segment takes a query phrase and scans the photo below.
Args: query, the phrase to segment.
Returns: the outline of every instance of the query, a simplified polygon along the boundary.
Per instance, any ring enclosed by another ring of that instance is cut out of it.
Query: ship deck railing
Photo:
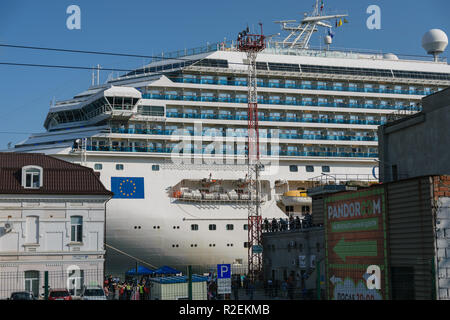
[[[320,118],[308,117],[298,117],[270,116],[258,116],[258,120],[261,121],[286,122],[294,122],[317,123],[326,123],[347,124],[378,125],[382,125],[386,123],[385,121],[377,120],[346,119],[331,119],[324,117]],[[167,112],[167,118],[174,118],[197,119],[207,119],[230,120],[237,120],[246,121],[248,116],[240,116],[208,114],[182,113]]]
[[[131,134],[148,135],[183,136],[219,137],[230,138],[230,137],[237,138],[247,138],[247,133],[223,131],[224,132],[217,130],[217,133],[210,132],[213,130],[203,130],[201,134],[195,134],[195,132],[191,130],[183,129],[178,132],[175,130],[149,129],[133,129],[111,128],[111,133],[120,134]],[[316,140],[328,140],[351,141],[378,141],[378,136],[363,136],[341,135],[325,135],[303,134],[294,134],[296,133],[289,134],[281,133],[277,135],[269,133],[262,133],[260,130],[259,138],[266,138],[293,139]]]
[[[366,87],[362,88],[358,87],[330,86],[323,85],[305,84],[297,85],[293,83],[267,82],[260,81],[256,82],[258,87],[273,88],[296,89],[317,90],[342,91],[355,92],[375,93],[398,94],[421,95],[428,95],[433,93],[438,90],[414,90],[410,89],[406,90],[399,89],[381,88]],[[174,82],[181,83],[205,84],[235,86],[247,86],[247,81],[235,81],[223,80],[207,79],[185,78],[174,78],[169,78]]]
[[[246,205],[250,202],[254,204],[256,203],[256,200],[238,199],[209,199],[196,199],[182,198],[170,197],[173,201],[180,202],[209,203],[216,203],[229,204],[233,203],[244,204]],[[263,203],[267,201],[262,199],[261,198],[260,203]]]
[[[227,150],[217,151],[211,148],[202,148],[201,153],[199,149],[193,148],[184,153],[182,148],[175,150],[175,148],[167,147],[154,148],[150,147],[120,147],[98,146],[90,146],[86,146],[86,151],[117,152],[156,153],[163,153],[168,154],[173,153],[185,155],[198,154],[204,154],[211,155],[220,154],[224,155],[245,156],[247,155],[247,150]],[[280,150],[276,151],[260,150],[261,157],[268,156],[273,156],[271,157],[282,156],[299,157],[303,156],[306,157],[331,157],[354,158],[378,158],[378,153],[350,152],[337,152],[293,151]]]
[[[374,109],[393,110],[420,111],[422,110],[421,106],[390,105],[358,104],[351,103],[345,104],[347,103],[320,102],[316,103],[311,101],[300,101],[292,100],[258,99],[259,104],[280,105],[307,106],[349,108]],[[186,96],[174,95],[152,94],[143,94],[141,98],[146,99],[169,100],[189,101],[210,102],[246,103],[248,102],[247,98],[211,97],[213,96]]]

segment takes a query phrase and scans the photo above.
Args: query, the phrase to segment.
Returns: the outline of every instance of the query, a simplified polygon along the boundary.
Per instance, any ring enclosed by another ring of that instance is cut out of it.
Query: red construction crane
[[[246,52],[248,63],[248,160],[248,237],[248,276],[253,279],[259,275],[262,269],[262,255],[261,251],[262,247],[262,229],[261,231],[262,221],[260,204],[260,187],[259,174],[261,167],[259,148],[259,135],[257,97],[256,59],[258,52],[262,51],[265,47],[265,37],[263,34],[262,25],[260,22],[261,34],[250,34],[248,28],[238,34],[237,47],[239,51]]]

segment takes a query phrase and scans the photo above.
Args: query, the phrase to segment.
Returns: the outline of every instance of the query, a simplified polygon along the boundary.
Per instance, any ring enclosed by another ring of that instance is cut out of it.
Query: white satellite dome
[[[329,35],[327,35],[324,37],[324,41],[326,45],[328,45],[332,44],[332,37]]]
[[[398,56],[392,53],[385,53],[384,55],[383,53],[383,58],[387,60],[399,60]]]
[[[425,33],[422,39],[422,47],[426,50],[428,54],[432,54],[436,57],[439,54],[443,52],[446,48],[448,44],[448,38],[445,32],[439,29],[432,29]]]

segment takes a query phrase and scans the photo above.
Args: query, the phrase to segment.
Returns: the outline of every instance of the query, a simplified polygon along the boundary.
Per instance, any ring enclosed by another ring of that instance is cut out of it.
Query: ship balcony
[[[380,120],[346,119],[333,119],[322,117],[324,118],[302,117],[276,116],[259,116],[258,119],[260,121],[283,122],[293,122],[316,123],[348,124],[363,125],[382,125],[386,123],[386,121]],[[234,115],[226,114],[228,115],[214,114],[207,114],[172,112],[167,112],[166,117],[171,118],[198,119],[206,119],[229,120],[246,120],[249,118],[245,115]]]
[[[210,148],[205,148],[197,149],[193,148],[185,151],[181,149],[176,150],[172,147],[130,147],[108,146],[102,146],[88,145],[85,150],[92,152],[128,152],[151,153],[170,153],[174,152],[182,154],[200,154],[213,155],[218,154],[240,156],[247,156],[247,150],[233,150],[229,151],[223,150],[218,151]],[[331,157],[354,158],[378,158],[378,153],[366,152],[328,152],[306,151],[293,151],[279,150],[269,151],[261,152],[261,156],[270,156],[275,157],[279,156],[294,157]]]
[[[331,102],[318,102],[298,100],[266,99],[258,98],[258,104],[277,105],[302,106],[317,106],[341,108],[373,109],[406,111],[415,112],[421,111],[422,107],[414,105],[390,105],[388,104],[384,105],[347,103]],[[211,96],[187,96],[175,95],[153,94],[143,94],[141,98],[146,99],[169,100],[185,101],[212,102],[239,103],[247,104],[249,99],[243,98],[219,97]]]
[[[279,133],[277,138],[274,134],[260,131],[259,138],[266,138],[292,139],[303,140],[324,140],[347,141],[378,141],[378,136],[338,135],[322,135],[308,134],[286,133]],[[189,136],[195,136],[193,130],[180,129],[179,135],[176,130],[148,129],[120,128],[111,128],[111,133],[124,134],[156,135],[168,136],[172,135],[183,136],[186,131],[189,133]],[[247,138],[247,132],[231,132],[219,130],[215,131],[203,130],[201,136],[206,137],[236,137]]]
[[[267,88],[279,88],[317,90],[340,91],[372,93],[396,94],[413,95],[429,95],[431,91],[415,89],[396,89],[384,88],[362,87],[327,86],[327,85],[302,84],[274,82],[266,81],[268,82],[258,81],[258,87]],[[172,78],[169,79],[177,83],[207,84],[212,85],[242,86],[247,86],[247,81],[231,80],[202,79],[192,78]]]
[[[182,180],[176,185],[170,188],[168,192],[168,196],[172,201],[194,203],[209,203],[213,202],[219,204],[238,204],[240,203],[245,204],[251,201],[255,203],[257,199],[248,192],[249,181],[245,179],[230,180],[220,179],[214,179],[210,178],[198,179],[186,179]],[[269,181],[262,180],[261,183],[261,196],[259,199],[260,204],[270,200],[270,185]]]

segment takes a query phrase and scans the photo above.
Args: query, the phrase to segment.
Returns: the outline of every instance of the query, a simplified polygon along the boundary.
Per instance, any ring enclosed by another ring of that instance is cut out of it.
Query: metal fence
[[[102,286],[104,279],[103,270],[97,269],[86,269],[70,268],[65,270],[49,271],[36,270],[7,272],[0,272],[0,299],[9,299],[14,292],[31,292],[36,299],[44,299],[47,293],[53,290],[67,290],[73,299],[80,299],[83,287],[86,286]]]

